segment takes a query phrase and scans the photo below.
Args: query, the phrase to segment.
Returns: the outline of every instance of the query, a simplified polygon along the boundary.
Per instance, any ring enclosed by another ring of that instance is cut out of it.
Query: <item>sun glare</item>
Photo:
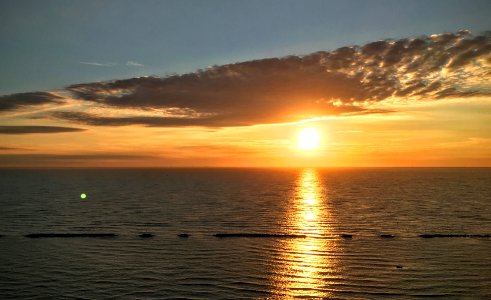
[[[300,149],[307,150],[317,149],[319,147],[320,141],[320,135],[319,133],[316,129],[312,128],[306,128],[301,131],[298,137],[298,146]]]

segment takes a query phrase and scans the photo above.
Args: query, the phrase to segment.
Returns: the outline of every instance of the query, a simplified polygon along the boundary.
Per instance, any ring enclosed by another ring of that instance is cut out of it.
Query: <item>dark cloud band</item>
[[[87,163],[113,162],[126,161],[143,160],[153,158],[153,156],[147,155],[115,154],[117,153],[94,154],[88,153],[90,154],[0,154],[0,167],[11,167],[34,166],[44,166],[48,167],[65,166],[69,165],[74,166],[82,167]]]
[[[18,109],[27,106],[47,104],[60,103],[62,98],[49,92],[28,92],[26,93],[22,93],[0,96],[0,112]]]
[[[45,133],[56,133],[73,132],[77,132],[85,130],[85,129],[69,127],[47,126],[0,126],[0,134],[22,134]]]

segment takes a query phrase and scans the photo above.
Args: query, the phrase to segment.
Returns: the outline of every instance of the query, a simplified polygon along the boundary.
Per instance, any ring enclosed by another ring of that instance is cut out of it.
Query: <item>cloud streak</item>
[[[133,61],[127,61],[126,64],[127,66],[134,67],[143,67],[144,65],[140,63]]]
[[[91,62],[80,62],[81,64],[93,66],[104,67],[112,67],[117,66],[117,63],[107,63]]]
[[[57,133],[76,132],[83,131],[86,129],[69,127],[49,126],[0,126],[0,134],[8,134],[12,135],[25,134],[31,134],[40,133],[44,134],[51,133]]]
[[[20,93],[2,96],[0,96],[0,112],[8,111],[13,110],[19,109],[25,107],[38,105],[49,104],[57,104],[62,102],[62,97],[56,95],[52,93],[46,92],[27,92],[25,93]]]
[[[46,166],[51,167],[72,165],[70,166],[82,167],[89,163],[95,163],[97,165],[101,163],[115,162],[119,163],[124,161],[127,162],[149,159],[154,157],[150,155],[134,155],[130,154],[108,153],[100,154],[96,153],[82,154],[49,154],[42,153],[38,154],[0,154],[0,166],[5,167],[39,166]]]
[[[10,147],[6,147],[0,146],[0,151],[4,151],[7,150],[5,151],[16,150],[31,150],[29,149],[24,148]]]
[[[80,62],[80,64],[88,65],[92,66],[103,67],[114,67],[120,65],[119,63],[111,62],[104,63],[98,62]],[[123,65],[130,67],[143,67],[144,65],[140,63],[133,61],[128,61]]]

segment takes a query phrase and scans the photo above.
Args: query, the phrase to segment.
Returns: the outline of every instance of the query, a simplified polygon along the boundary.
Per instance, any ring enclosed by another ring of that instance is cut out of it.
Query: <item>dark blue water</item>
[[[157,170],[0,170],[0,255],[0,298],[45,299],[176,299],[281,299],[298,297],[348,299],[407,299],[433,297],[445,299],[491,299],[491,238],[446,238],[424,239],[417,235],[425,233],[466,234],[491,234],[491,169],[192,169],[164,169]],[[117,233],[115,238],[63,238],[29,239],[24,234],[44,232],[66,233],[70,232]],[[230,232],[304,234],[307,238],[215,238],[213,234]],[[154,238],[141,239],[137,235],[143,232],[154,233]],[[382,239],[379,234],[393,234],[396,238]],[[178,238],[178,233],[189,233],[190,238]],[[342,238],[340,234],[352,234],[352,239]],[[81,199],[81,193],[87,193],[87,199]]]

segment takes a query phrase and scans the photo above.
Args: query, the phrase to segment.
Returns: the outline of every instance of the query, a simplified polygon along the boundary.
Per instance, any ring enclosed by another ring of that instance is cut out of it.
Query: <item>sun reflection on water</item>
[[[329,214],[326,194],[323,187],[320,183],[320,177],[316,169],[303,169],[298,177],[289,213],[289,227],[293,229],[299,234],[306,234],[307,238],[293,239],[285,241],[282,261],[286,264],[282,269],[282,278],[277,280],[277,288],[283,294],[295,297],[326,297],[330,295],[325,287],[327,283],[324,278],[331,272],[333,265],[329,253],[334,244],[332,240],[321,238],[329,235]]]

